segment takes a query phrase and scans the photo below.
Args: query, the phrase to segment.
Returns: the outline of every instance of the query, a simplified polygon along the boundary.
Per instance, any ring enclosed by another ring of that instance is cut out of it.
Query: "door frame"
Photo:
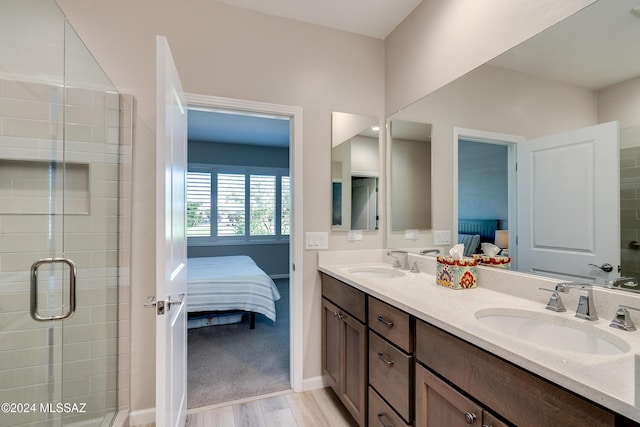
[[[458,169],[458,165],[459,143],[460,139],[470,140],[490,144],[506,145],[508,149],[508,212],[509,248],[514,248],[509,251],[512,260],[512,264],[515,269],[518,261],[515,257],[517,223],[516,206],[517,189],[516,188],[516,148],[518,143],[526,140],[521,136],[457,127],[453,127],[453,162],[452,167],[453,175],[452,179],[453,185],[453,240],[452,245],[457,243],[458,239]]]
[[[303,142],[302,133],[302,107],[197,94],[186,93],[187,106],[196,106],[215,109],[228,109],[253,113],[284,116],[290,118],[290,130],[289,167],[291,178],[291,198],[292,208],[290,244],[289,288],[290,294],[289,308],[290,320],[290,380],[291,388],[296,392],[303,392],[303,291],[302,277],[304,277],[303,256],[302,205],[303,176],[302,171],[303,158],[302,153]]]

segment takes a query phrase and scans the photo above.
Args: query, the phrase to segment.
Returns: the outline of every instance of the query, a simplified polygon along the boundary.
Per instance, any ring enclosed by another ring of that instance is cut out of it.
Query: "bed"
[[[465,245],[464,256],[469,256],[480,251],[480,245],[484,242],[494,243],[495,237],[495,233],[498,228],[498,219],[458,219],[458,243],[464,243]]]
[[[251,257],[242,255],[240,256],[207,257],[189,258],[187,264],[187,310],[192,318],[191,313],[228,315],[240,312],[249,312],[251,317],[250,328],[255,329],[255,314],[260,313],[275,323],[276,319],[275,301],[280,300],[280,294],[273,280],[261,269],[257,266]]]

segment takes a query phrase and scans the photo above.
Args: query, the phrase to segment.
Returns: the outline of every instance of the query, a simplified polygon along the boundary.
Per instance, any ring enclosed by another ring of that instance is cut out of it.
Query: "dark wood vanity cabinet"
[[[431,422],[431,414],[425,420],[424,413],[433,408],[428,394],[430,385],[443,378],[453,386],[447,396],[455,392],[472,402],[480,402],[509,423],[522,427],[555,426],[561,427],[581,426],[615,426],[616,422],[614,414],[518,367],[441,330],[422,321],[416,321],[416,358],[419,363],[417,370],[425,377],[417,381],[417,426],[455,425],[437,421]],[[483,413],[483,409],[479,407],[474,409],[460,409],[465,412],[476,411],[476,418],[480,419],[479,413]],[[456,406],[453,398],[447,405]],[[439,402],[433,405],[441,406]]]
[[[360,291],[323,274],[322,279],[323,290],[322,317],[322,364],[323,374],[336,394],[360,426],[366,426],[367,406],[367,344],[368,340],[365,314],[366,310],[366,295]]]
[[[501,427],[515,425],[519,427],[566,427],[579,426],[640,427],[639,424],[617,415],[515,365],[400,310],[322,272],[323,301],[322,320],[322,367],[324,376],[359,425],[374,427],[450,427],[472,425],[480,427]]]

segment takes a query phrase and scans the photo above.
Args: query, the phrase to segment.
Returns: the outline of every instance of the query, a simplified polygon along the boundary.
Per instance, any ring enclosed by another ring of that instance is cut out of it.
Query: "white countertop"
[[[478,267],[478,288],[455,290],[437,285],[435,281],[435,258],[410,254],[411,262],[418,261],[422,271],[418,273],[405,272],[403,277],[379,278],[354,274],[348,271],[356,267],[392,267],[384,250],[319,252],[319,270],[473,344],[624,416],[640,423],[640,331],[623,331],[608,327],[619,303],[640,308],[640,297],[625,292],[594,288],[594,299],[599,319],[594,321],[581,320],[574,317],[578,293],[561,294],[568,311],[556,314],[544,308],[551,293],[539,291],[539,287],[552,288],[557,281],[486,267]],[[478,321],[475,314],[479,309],[524,310],[546,316],[557,316],[571,322],[585,322],[585,326],[594,328],[598,334],[609,335],[628,344],[630,351],[617,355],[595,355],[554,349],[520,340],[499,332]],[[640,313],[635,312],[634,322],[640,326]]]

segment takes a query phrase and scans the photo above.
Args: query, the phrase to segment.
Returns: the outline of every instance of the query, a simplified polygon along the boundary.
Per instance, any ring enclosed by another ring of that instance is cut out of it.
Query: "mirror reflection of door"
[[[518,145],[518,196],[517,204],[519,270],[574,281],[584,281],[600,283],[618,276],[618,267],[620,263],[620,233],[619,192],[611,190],[618,187],[619,175],[619,137],[618,122],[611,122],[528,140]],[[606,271],[596,267],[607,263],[614,267],[612,271]]]
[[[352,230],[367,230],[378,229],[377,218],[377,185],[378,179],[370,177],[354,177],[352,179],[352,196],[351,227]]]
[[[465,248],[465,255],[469,256],[475,253],[482,253],[481,243],[497,244],[503,250],[503,254],[511,254],[508,245],[496,240],[496,230],[509,230],[509,145],[501,142],[466,139],[458,139],[458,242],[479,242],[476,248]],[[479,239],[464,239],[468,235],[478,235]]]

